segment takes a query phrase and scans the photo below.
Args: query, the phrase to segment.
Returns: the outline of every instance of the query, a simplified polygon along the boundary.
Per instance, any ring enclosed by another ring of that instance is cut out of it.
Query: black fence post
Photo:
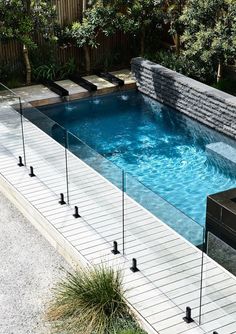
[[[186,307],[186,315],[183,319],[186,323],[190,323],[194,321],[191,316],[191,308],[190,307]]]
[[[22,163],[22,158],[23,157],[19,156],[19,161],[17,165],[20,167],[24,166],[23,161]]]
[[[81,217],[79,213],[78,208],[76,205],[74,208],[74,212],[73,217],[76,218],[80,218]]]
[[[118,249],[118,244],[115,240],[113,243],[113,248],[111,252],[115,255],[117,254],[121,254],[120,253]]]
[[[134,257],[132,260],[132,266],[130,268],[131,271],[134,272],[134,273],[139,271],[139,269],[137,267],[137,261]]]
[[[30,171],[29,175],[30,177],[34,177],[37,175],[34,174],[34,170],[32,166],[30,166]]]
[[[63,205],[67,203],[65,201],[64,198],[64,194],[62,193],[61,192],[60,197],[59,204]]]

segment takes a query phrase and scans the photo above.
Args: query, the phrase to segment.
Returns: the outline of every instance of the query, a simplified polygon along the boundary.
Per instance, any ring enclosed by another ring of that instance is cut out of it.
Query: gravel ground
[[[62,268],[69,270],[69,266],[65,261],[54,249],[9,201],[0,192],[0,334],[48,334],[50,331],[44,320],[44,315],[46,303],[51,298],[51,288],[64,274]]]

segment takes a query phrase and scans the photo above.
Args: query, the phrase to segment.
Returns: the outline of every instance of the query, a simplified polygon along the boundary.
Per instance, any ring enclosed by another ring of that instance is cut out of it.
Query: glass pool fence
[[[63,200],[77,212],[110,246],[114,254],[119,252],[132,262],[134,269],[138,268],[170,301],[174,303],[178,312],[185,312],[187,307],[191,308],[191,316],[198,324],[202,322],[202,310],[208,303],[210,294],[215,294],[219,282],[213,281],[217,269],[203,252],[206,248],[205,241],[205,228],[200,225],[136,179],[99,154],[81,140],[27,102],[22,102],[20,98],[3,86],[0,92],[1,117],[4,117],[4,107],[11,108],[14,115],[13,120],[9,120],[10,124],[16,131],[21,144],[19,149],[14,150],[9,145],[9,150],[14,154],[17,163],[22,162],[23,167],[34,173],[54,195],[56,200]],[[32,124],[38,128],[43,131],[33,131]],[[8,147],[7,139],[3,145]],[[46,141],[44,133],[48,134]],[[186,285],[182,286],[184,278]],[[165,275],[168,267],[168,276]]]

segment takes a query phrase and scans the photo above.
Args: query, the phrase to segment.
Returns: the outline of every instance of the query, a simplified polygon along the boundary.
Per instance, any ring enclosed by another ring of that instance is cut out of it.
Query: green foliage
[[[6,81],[6,86],[9,88],[15,88],[22,87],[23,83],[23,80],[16,77],[12,78],[11,78]]]
[[[183,14],[181,19],[185,26],[185,30],[182,39],[184,46],[184,55],[191,60],[199,63],[198,67],[208,68],[209,67],[213,67],[216,71],[218,64],[226,64],[235,58],[236,50],[236,1],[224,0],[188,0]]]
[[[108,53],[104,55],[101,60],[100,58],[99,61],[95,62],[94,67],[97,69],[101,69],[107,71],[112,69],[116,67],[117,65],[117,64],[121,65],[123,61],[124,63],[124,58],[122,52],[119,51],[121,50],[114,49],[112,53]]]
[[[213,81],[215,74],[214,68],[209,64],[205,64],[205,66],[201,66],[201,64],[197,61],[190,59],[183,54],[178,55],[175,53],[168,51],[159,51],[154,54],[150,53],[145,55],[145,58],[152,60],[152,61],[160,64],[175,71],[183,74],[192,78],[203,82],[210,83]]]
[[[55,288],[55,298],[51,303],[48,313],[48,319],[54,323],[54,328],[56,333],[61,332],[69,334],[112,334],[119,319],[130,318],[130,313],[124,299],[124,292],[122,282],[122,277],[120,271],[116,271],[111,268],[102,265],[97,267],[90,267],[85,269],[81,269],[73,274],[68,273],[67,277]]]
[[[54,63],[57,62],[58,57],[57,56],[57,46],[54,42],[50,41],[43,41],[45,42],[41,44],[39,48],[31,50],[30,51],[30,57],[32,65],[32,66],[34,69],[42,65],[49,65]]]
[[[35,32],[42,32],[44,37],[48,38],[52,35],[53,25],[53,21],[55,17],[55,8],[51,6],[51,2],[46,0],[42,1],[34,1],[28,0],[24,1],[18,0],[0,0],[0,40],[16,39],[26,46],[27,48],[32,49],[37,46],[34,40],[34,36]]]
[[[129,34],[135,38],[137,38],[139,42],[138,41],[140,51],[138,52],[143,56],[147,43],[147,35],[148,37],[148,44],[156,44],[155,37],[162,28],[163,18],[164,13],[163,8],[164,0],[130,0],[121,6],[121,10],[119,16],[122,23],[122,31]]]
[[[181,22],[180,17],[182,15],[184,7],[186,0],[166,0],[166,11],[165,22],[168,23],[169,23],[170,27],[169,31],[171,35],[178,34],[182,34],[183,32],[183,22]]]
[[[213,87],[228,93],[236,96],[236,80],[230,79],[224,79],[219,82],[213,85]]]
[[[114,334],[147,334],[145,331],[140,328],[136,322],[132,319],[129,319],[124,322],[124,321],[117,326],[114,331],[114,333]],[[113,334],[113,333],[109,333],[109,334]]]
[[[124,27],[124,31],[131,32],[135,34],[139,32],[144,28],[148,28],[154,21],[157,25],[163,17],[163,6],[164,0],[158,0],[155,1],[151,0],[131,0],[127,2],[126,13],[123,21]]]
[[[45,39],[53,38],[53,27],[55,16],[55,8],[51,4],[51,0],[23,0],[7,0],[9,1],[0,0],[0,41],[5,41],[13,39],[18,41],[22,46],[22,48],[26,70],[26,80],[27,84],[31,84],[31,65],[28,51],[37,48],[37,44],[35,40],[36,33],[41,33]]]
[[[13,66],[9,63],[0,63],[0,81],[7,85],[9,88],[13,88],[21,86],[24,81],[23,77],[24,71],[22,64],[20,63],[17,65]]]
[[[67,62],[61,65],[54,62],[48,64],[44,64],[34,68],[33,71],[34,76],[35,80],[40,80],[45,79],[50,80],[63,79],[68,78],[69,75],[73,74],[76,70],[76,65],[75,60],[74,58],[70,58]]]
[[[0,63],[0,75],[1,81],[4,81],[4,83],[7,79],[9,75],[9,71],[11,67],[10,65],[2,63],[1,65]]]
[[[76,68],[77,66],[74,58],[72,57],[65,63],[59,67],[58,76],[61,80],[62,79],[68,78],[69,75],[71,75],[76,72]]]
[[[57,68],[56,64],[51,64],[49,65],[41,65],[33,70],[33,73],[36,80],[44,79],[51,80],[55,79],[56,78]]]
[[[143,334],[144,332],[140,329],[134,329],[130,328],[132,329],[128,329],[122,330],[117,332],[117,334]]]
[[[159,64],[178,72],[183,73],[185,72],[185,65],[183,61],[182,57],[180,57],[174,53],[169,51],[160,51],[154,54],[151,53],[145,54],[145,58],[149,59],[154,62],[159,63]]]
[[[74,22],[71,28],[66,30],[67,36],[72,38],[72,39],[78,47],[88,46],[94,48],[98,46],[98,39],[99,33],[104,33],[107,37],[111,35],[121,28],[121,21],[119,20],[119,16],[116,11],[116,7],[110,6],[104,6],[100,1],[91,8],[85,11],[84,16],[82,22]]]

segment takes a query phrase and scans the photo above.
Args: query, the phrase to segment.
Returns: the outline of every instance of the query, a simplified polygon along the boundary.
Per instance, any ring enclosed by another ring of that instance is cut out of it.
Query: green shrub
[[[133,316],[130,316],[125,318],[119,319],[114,323],[113,330],[112,332],[109,332],[109,334],[148,334],[143,330],[141,329],[136,321]]]
[[[175,71],[205,83],[210,83],[214,82],[216,74],[214,68],[213,64],[207,64],[202,62],[198,59],[193,60],[184,55],[183,53],[179,55],[173,52],[169,51],[162,50],[154,54],[146,54],[145,57],[146,58],[157,63]]]
[[[21,63],[15,64],[13,67],[12,65],[9,61],[9,63],[2,63],[4,62],[0,63],[0,81],[1,81],[7,86],[10,88],[14,88],[22,86],[24,83],[24,71],[23,67]]]
[[[122,282],[122,277],[120,271],[116,271],[111,268],[102,265],[97,267],[91,267],[79,270],[73,274],[69,273],[66,278],[55,287],[55,297],[49,305],[48,314],[48,320],[52,322],[53,328],[57,333],[74,334],[109,334],[113,333],[118,322],[122,319],[130,319],[130,312],[124,299],[124,292]]]
[[[75,60],[72,56],[66,63],[59,67],[59,70],[58,77],[62,79],[67,78],[68,78],[68,76],[76,72],[76,65]]]
[[[52,65],[41,65],[34,69],[33,72],[34,77],[36,80],[45,79],[50,80],[54,80],[56,77],[57,72],[57,68],[55,64],[50,64]]]
[[[56,80],[68,78],[68,76],[72,74],[76,71],[76,67],[75,60],[74,58],[70,58],[67,62],[61,65],[54,62],[50,64],[47,64],[41,65],[35,68],[33,68],[33,74],[36,81],[39,80],[45,79],[50,80]]]
[[[224,79],[222,80],[221,80],[217,83],[213,85],[213,87],[228,93],[236,96],[236,80],[230,79]]]

